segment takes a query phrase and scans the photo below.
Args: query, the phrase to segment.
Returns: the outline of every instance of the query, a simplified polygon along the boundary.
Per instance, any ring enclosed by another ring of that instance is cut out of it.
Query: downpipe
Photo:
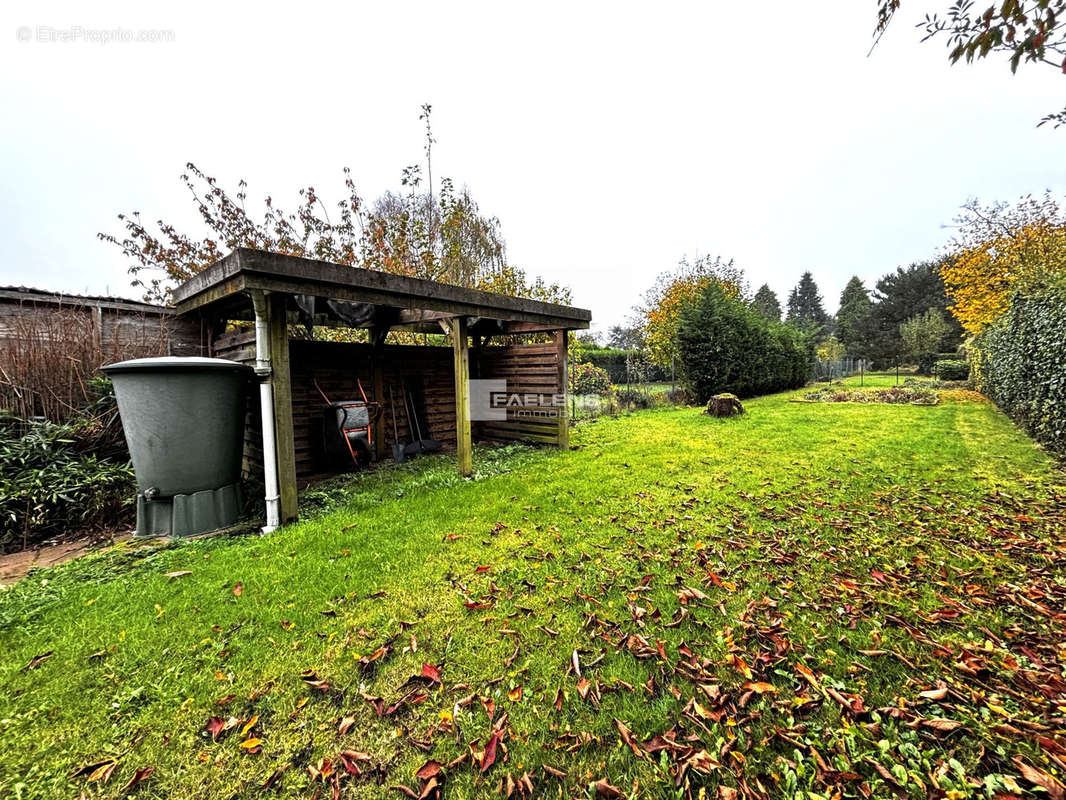
[[[278,481],[273,394],[273,378],[270,347],[266,293],[261,290],[251,290],[255,318],[256,350],[255,372],[259,378],[264,468],[266,524],[261,530],[264,535],[276,530],[280,522],[280,497]]]

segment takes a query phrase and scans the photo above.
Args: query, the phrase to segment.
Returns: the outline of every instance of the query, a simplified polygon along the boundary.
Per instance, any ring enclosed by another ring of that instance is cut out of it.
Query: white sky
[[[133,210],[192,226],[198,221],[179,177],[190,160],[231,187],[243,176],[255,202],[267,193],[293,207],[297,188],[311,183],[330,204],[343,193],[341,167],[350,166],[364,198],[398,186],[402,167],[422,160],[421,102],[434,106],[434,173],[467,184],[484,210],[501,218],[512,263],[573,288],[575,304],[592,309],[596,330],[620,322],[656,274],[699,252],[733,257],[746,269],[753,288],[768,281],[783,301],[803,270],[813,271],[831,312],[852,273],[871,282],[899,264],[930,257],[951,233],[941,227],[968,197],[1008,200],[1029,192],[1066,191],[1066,130],[1034,127],[1039,118],[1066,103],[1066,78],[1048,67],[1026,66],[1013,78],[1003,61],[949,67],[942,41],[921,43],[912,21],[946,2],[912,1],[869,59],[875,0],[655,3],[260,3],[241,11],[229,3],[70,3],[6,1],[0,8],[0,108],[4,109],[0,183],[0,283],[133,296],[119,252],[96,240],[98,230],[118,231],[117,212]],[[19,42],[21,27],[159,29],[175,32],[170,43]]]

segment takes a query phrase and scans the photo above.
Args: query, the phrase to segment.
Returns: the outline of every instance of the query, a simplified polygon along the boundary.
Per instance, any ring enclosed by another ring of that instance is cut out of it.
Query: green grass
[[[492,700],[503,737],[496,764],[483,773],[467,761],[446,771],[445,797],[493,796],[528,771],[537,797],[586,797],[589,783],[603,778],[633,797],[713,796],[719,785],[780,797],[925,796],[934,781],[952,798],[1030,790],[1013,757],[1063,778],[1052,745],[1063,729],[1061,622],[1066,586],[1062,546],[1061,474],[1049,458],[988,403],[949,397],[937,407],[794,404],[781,395],[747,401],[743,417],[715,421],[690,408],[656,409],[576,427],[570,453],[517,447],[475,453],[476,480],[460,480],[446,454],[317,487],[306,499],[321,507],[303,521],[270,535],[129,546],[37,573],[0,594],[0,797],[230,798],[263,796],[261,786],[277,769],[291,764],[272,791],[282,798],[331,794],[308,770],[348,749],[369,754],[363,775],[338,782],[342,797],[401,797],[390,785],[418,786],[413,773],[430,758],[445,764],[484,746],[493,729],[483,701]],[[638,748],[656,734],[677,733],[677,749],[640,755],[621,742],[616,719],[631,729]],[[80,767],[113,757],[118,764],[108,781],[70,776]],[[394,716],[379,718],[362,693],[393,701],[418,689]],[[242,725],[213,741],[202,729],[210,717],[236,718]],[[439,667],[443,685],[405,684],[425,663]],[[570,666],[576,649],[589,685],[584,698]],[[156,770],[134,790],[121,790],[138,767]],[[330,685],[321,691],[301,680],[306,669]],[[929,718],[960,721],[958,730],[937,730]],[[921,698],[940,681],[949,688],[945,698]],[[895,376],[867,376],[865,385],[892,385]],[[239,747],[249,737],[263,740],[258,753]],[[545,774],[544,765],[567,772],[565,779]],[[32,657],[53,655],[27,670]]]

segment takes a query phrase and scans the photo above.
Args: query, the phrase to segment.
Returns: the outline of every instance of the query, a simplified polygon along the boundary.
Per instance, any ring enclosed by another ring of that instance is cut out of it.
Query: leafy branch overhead
[[[500,220],[482,212],[467,188],[457,189],[450,178],[444,178],[435,194],[431,185],[423,187],[421,165],[409,166],[403,169],[400,192],[389,191],[369,205],[358,192],[349,167],[343,169],[345,196],[330,207],[312,185],[300,190],[296,210],[288,210],[266,195],[261,217],[248,210],[248,184],[241,179],[233,193],[191,162],[180,179],[188,189],[205,229],[197,233],[158,218],[155,229],[137,212],[118,214],[124,230],[120,233],[99,232],[98,238],[119,248],[128,261],[133,285],[144,289],[146,300],[167,303],[171,290],[237,247],[253,248],[565,304],[571,299],[569,290],[557,284],[528,279],[524,271],[508,261]],[[420,119],[425,121],[427,167],[434,138],[429,125],[429,105],[424,105]]]
[[[946,38],[952,64],[964,60],[968,63],[995,54],[1006,55],[1013,74],[1022,63],[1044,64],[1066,74],[1066,0],[1003,0],[999,3],[979,6],[972,0],[956,0],[942,13],[927,14],[918,26],[926,31],[923,41],[938,37]],[[879,40],[899,11],[902,0],[879,0],[875,38]],[[1066,109],[1043,117],[1040,124],[1051,122],[1057,127],[1066,123]]]

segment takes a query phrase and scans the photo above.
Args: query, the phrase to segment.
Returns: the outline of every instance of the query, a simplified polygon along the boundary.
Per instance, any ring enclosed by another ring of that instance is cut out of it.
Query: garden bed
[[[827,387],[806,393],[798,398],[793,398],[792,402],[821,403],[849,403],[934,406],[940,402],[939,392],[932,388],[906,386],[874,389],[859,389],[839,386],[841,387]]]

